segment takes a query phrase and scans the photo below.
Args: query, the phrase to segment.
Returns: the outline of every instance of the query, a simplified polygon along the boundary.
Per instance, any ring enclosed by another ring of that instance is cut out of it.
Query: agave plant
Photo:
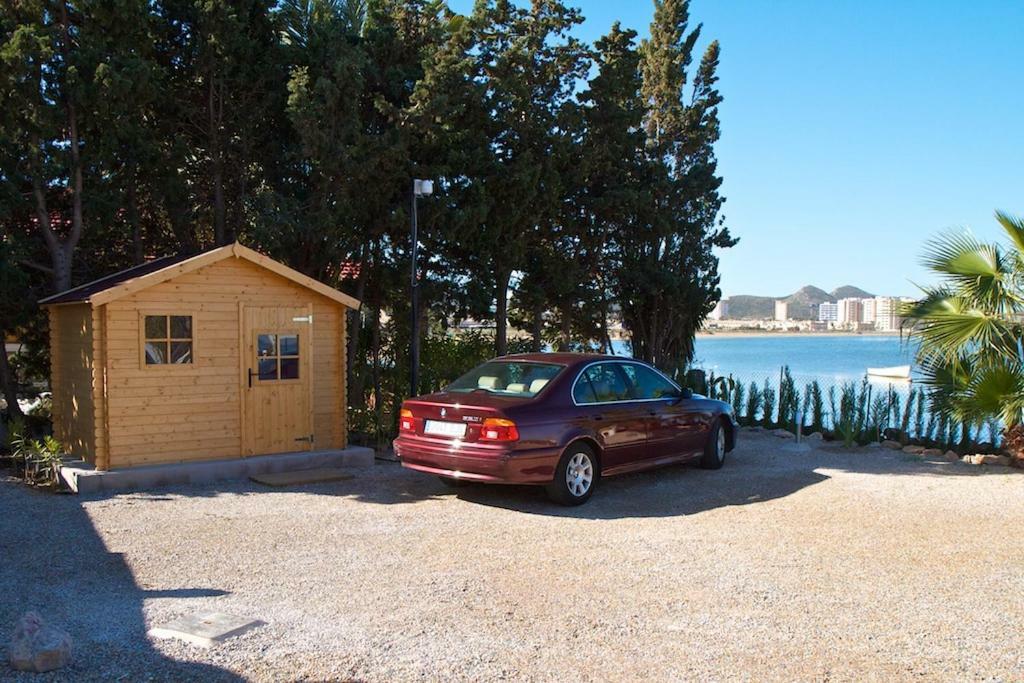
[[[923,264],[940,278],[939,286],[924,289],[923,298],[905,306],[902,311],[905,328],[921,341],[917,359],[927,388],[932,409],[953,423],[963,424],[962,434],[968,434],[969,427],[997,417],[1003,422],[1006,446],[1021,442],[1024,418],[1024,272],[1024,220],[997,211],[996,218],[1008,238],[1008,244],[986,243],[967,233],[946,234],[927,243]],[[1018,458],[1024,458],[1024,451],[1013,453]]]

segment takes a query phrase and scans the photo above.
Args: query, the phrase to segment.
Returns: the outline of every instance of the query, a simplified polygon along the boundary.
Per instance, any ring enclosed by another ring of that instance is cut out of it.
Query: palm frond
[[[1001,211],[996,211],[995,215],[997,220],[1003,228],[1018,252],[1024,253],[1024,219],[1010,215]]]

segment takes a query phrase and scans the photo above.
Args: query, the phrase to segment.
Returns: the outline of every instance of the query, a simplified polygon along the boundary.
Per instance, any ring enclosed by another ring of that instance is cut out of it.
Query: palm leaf
[[[1024,253],[1024,219],[1012,216],[1001,211],[996,211],[996,218],[1010,239],[1018,253]]]

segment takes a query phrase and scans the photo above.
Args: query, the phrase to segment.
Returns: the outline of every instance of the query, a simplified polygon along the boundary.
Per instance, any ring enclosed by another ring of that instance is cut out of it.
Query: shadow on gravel
[[[705,471],[693,465],[672,466],[646,472],[624,475],[602,480],[589,501],[579,507],[564,507],[549,501],[543,488],[531,486],[471,486],[458,490],[458,498],[469,502],[534,514],[585,519],[611,519],[686,516],[724,507],[755,504],[788,496],[805,488],[827,480],[828,476],[809,470],[790,472],[785,476],[748,475],[734,460],[718,471]]]
[[[133,680],[174,681],[242,681],[241,677],[215,666],[174,660],[158,652],[147,638],[142,608],[144,599],[166,597],[184,598],[223,595],[224,590],[200,588],[145,590],[138,586],[120,553],[110,552],[104,545],[76,496],[62,496],[30,490],[14,480],[0,478],[0,581],[3,591],[0,601],[0,679],[35,681]],[[7,637],[23,612],[35,610],[48,622],[67,631],[73,640],[75,662],[69,667],[49,674],[17,674],[8,668]]]

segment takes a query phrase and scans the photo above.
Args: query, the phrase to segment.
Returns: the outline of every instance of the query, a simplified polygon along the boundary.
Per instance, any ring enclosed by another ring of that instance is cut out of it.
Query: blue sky
[[[914,283],[930,281],[918,262],[923,242],[943,230],[968,226],[979,236],[994,239],[1000,234],[992,216],[996,208],[1024,215],[1024,2],[985,0],[975,2],[862,0],[857,2],[692,0],[691,19],[704,24],[701,47],[714,38],[721,42],[722,139],[717,147],[726,198],[725,216],[740,245],[721,254],[723,294],[786,295],[807,283],[830,289],[848,283],[876,293],[914,295]],[[615,19],[645,35],[654,10],[647,0],[577,0],[587,20],[576,34],[589,43],[607,31]],[[453,10],[468,11],[472,0],[451,0]]]

